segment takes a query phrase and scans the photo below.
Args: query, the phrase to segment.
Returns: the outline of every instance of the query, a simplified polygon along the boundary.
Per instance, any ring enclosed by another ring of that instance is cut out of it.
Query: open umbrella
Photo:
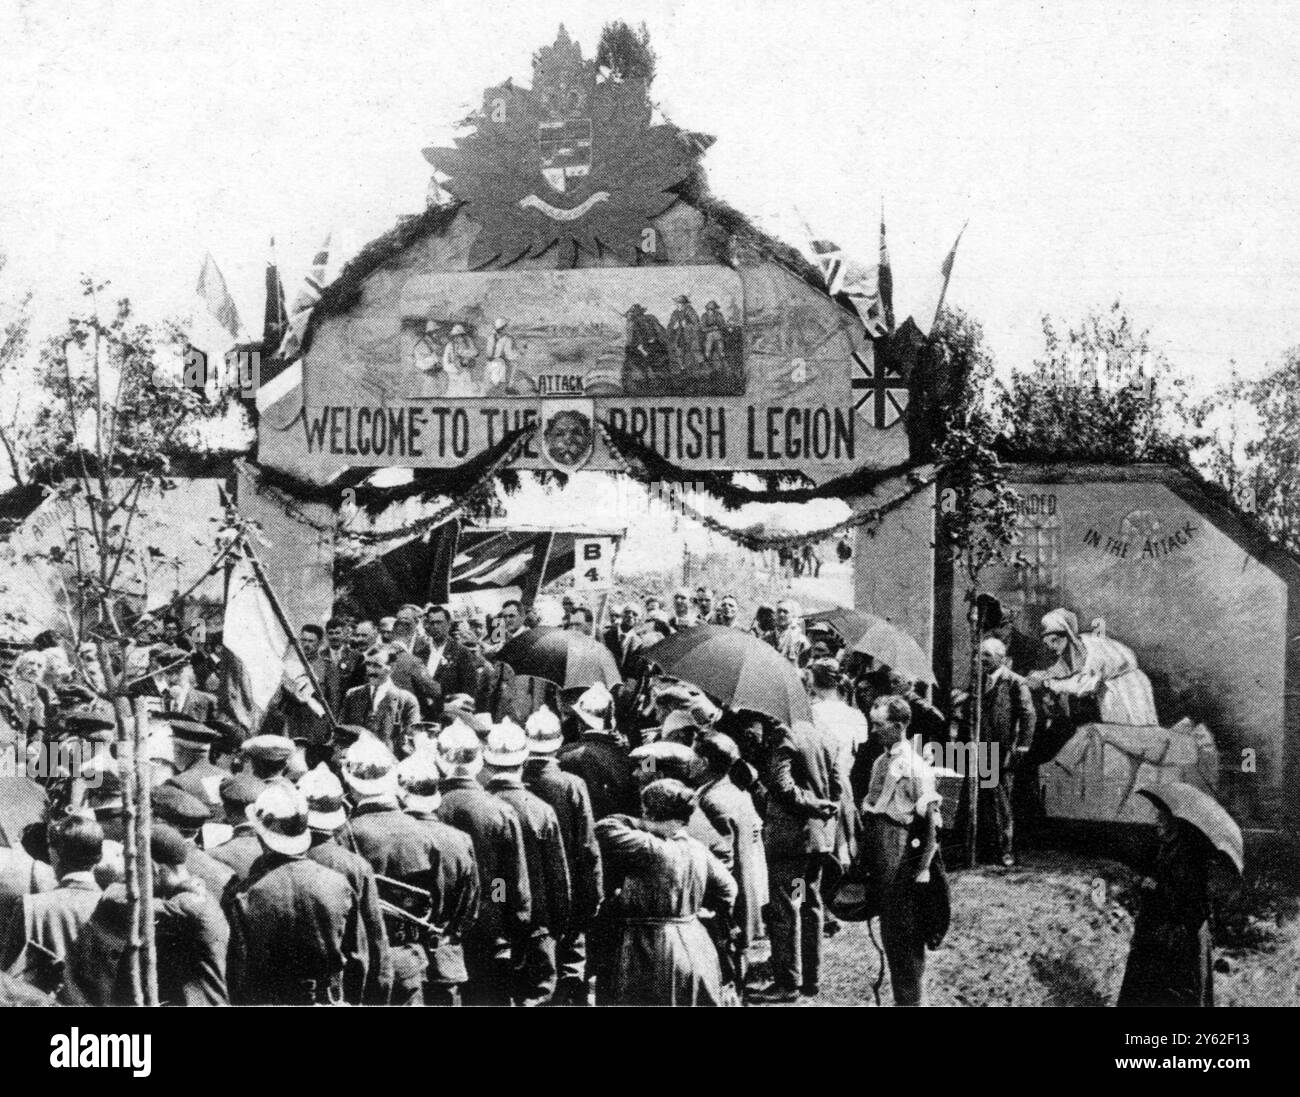
[[[589,687],[598,681],[611,688],[622,681],[618,668],[608,648],[598,641],[577,632],[556,627],[541,626],[525,631],[507,642],[500,651],[499,658],[518,674],[549,680],[564,689]]]
[[[659,666],[664,673],[690,683],[734,708],[761,712],[791,727],[797,721],[812,722],[812,712],[800,675],[790,663],[774,649],[749,633],[735,629],[711,625],[700,625],[677,633],[642,651],[645,660]]]
[[[1244,871],[1244,843],[1240,828],[1224,807],[1207,793],[1185,782],[1168,782],[1136,789],[1137,793],[1165,807],[1177,818],[1182,819],[1203,833],[1213,846],[1231,862],[1240,876]]]
[[[827,623],[839,634],[851,651],[861,653],[913,680],[934,684],[936,680],[930,661],[918,643],[909,635],[884,618],[860,611],[840,608],[806,615],[806,624]]]

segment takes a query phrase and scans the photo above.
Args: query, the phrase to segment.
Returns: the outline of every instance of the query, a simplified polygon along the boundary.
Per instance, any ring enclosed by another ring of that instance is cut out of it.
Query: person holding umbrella
[[[1143,880],[1143,902],[1137,918],[1117,1006],[1166,1006],[1209,1007],[1213,1005],[1213,978],[1210,894],[1211,867],[1221,851],[1238,874],[1242,868],[1242,840],[1239,828],[1223,808],[1207,794],[1187,784],[1178,782],[1136,790],[1153,804],[1157,814],[1156,831],[1159,844],[1152,877]]]

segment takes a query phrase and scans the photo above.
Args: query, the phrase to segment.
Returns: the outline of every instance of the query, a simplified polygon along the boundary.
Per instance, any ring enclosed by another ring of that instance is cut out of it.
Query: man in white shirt
[[[882,939],[896,1005],[921,1005],[926,945],[918,926],[915,884],[928,882],[942,824],[941,803],[933,770],[908,739],[911,714],[907,701],[895,695],[883,695],[873,703],[870,716],[871,730],[886,751],[874,763],[867,794],[862,804],[863,841],[872,895],[881,920]]]

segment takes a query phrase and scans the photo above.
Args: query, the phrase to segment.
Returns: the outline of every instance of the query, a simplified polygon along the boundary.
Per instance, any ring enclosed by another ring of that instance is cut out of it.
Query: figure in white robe
[[[1104,624],[1093,633],[1080,634],[1077,615],[1064,609],[1055,609],[1042,618],[1043,640],[1059,658],[1046,672],[1037,672],[1032,679],[1053,694],[1066,697],[1092,697],[1098,703],[1101,723],[1136,726],[1159,726],[1150,680],[1139,668],[1133,650],[1104,635]]]

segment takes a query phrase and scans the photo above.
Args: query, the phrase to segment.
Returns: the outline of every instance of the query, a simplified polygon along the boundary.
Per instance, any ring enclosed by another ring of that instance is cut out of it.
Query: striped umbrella
[[[789,726],[798,721],[812,722],[812,712],[801,677],[792,664],[767,644],[745,631],[713,625],[701,625],[680,631],[641,651],[644,658],[667,674],[692,684],[735,709],[745,709],[765,714]]]
[[[545,679],[564,689],[588,687],[599,681],[611,688],[623,681],[610,650],[602,643],[578,632],[556,627],[541,626],[525,631],[507,642],[499,653],[500,660],[510,666],[516,674]]]

